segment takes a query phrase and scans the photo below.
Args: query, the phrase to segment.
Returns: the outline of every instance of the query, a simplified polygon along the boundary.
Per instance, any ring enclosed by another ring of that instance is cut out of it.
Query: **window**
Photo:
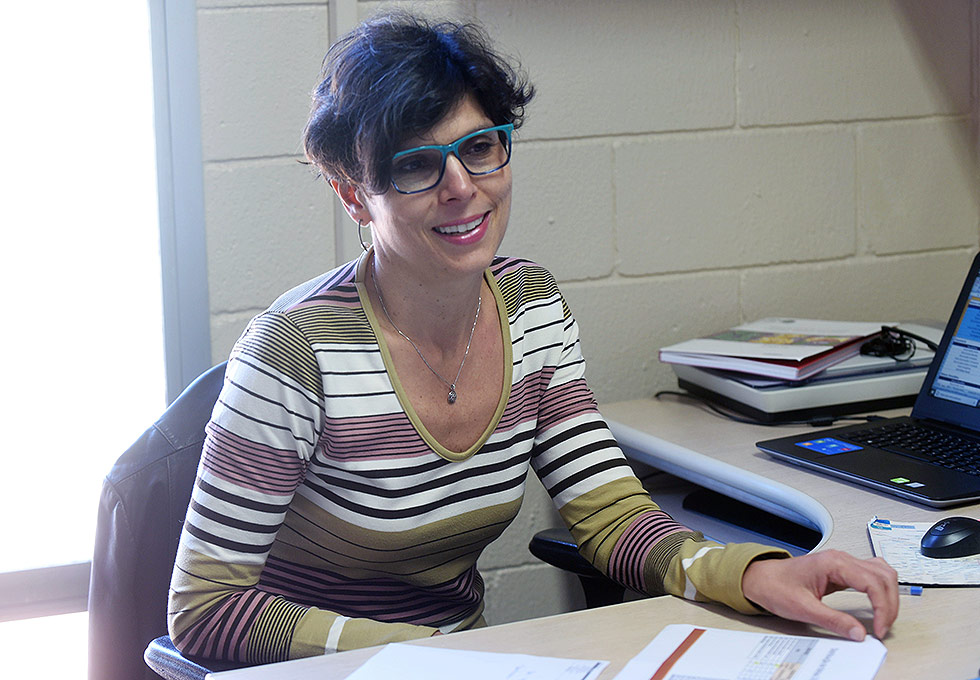
[[[7,302],[0,348],[5,359],[3,489],[0,505],[6,521],[5,550],[0,553],[0,573],[90,560],[101,480],[113,462],[165,408],[166,396],[152,71],[148,3],[129,0],[103,0],[97,3],[54,0],[43,3],[18,3],[7,10],[0,32],[0,53],[5,70],[5,100],[0,131],[8,176],[1,208],[5,244],[0,277]]]

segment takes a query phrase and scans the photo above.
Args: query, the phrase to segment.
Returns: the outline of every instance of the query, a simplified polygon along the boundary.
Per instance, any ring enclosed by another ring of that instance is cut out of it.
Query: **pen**
[[[898,595],[904,595],[921,596],[923,593],[923,586],[913,585],[898,585]],[[853,588],[846,588],[847,591],[858,592]],[[980,678],[975,679],[980,680]]]

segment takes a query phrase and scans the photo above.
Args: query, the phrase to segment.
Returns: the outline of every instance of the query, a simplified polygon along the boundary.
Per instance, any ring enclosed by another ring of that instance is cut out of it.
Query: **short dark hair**
[[[395,11],[368,20],[333,45],[327,53],[303,138],[306,156],[325,177],[357,184],[375,193],[384,193],[390,185],[390,161],[403,139],[424,134],[442,120],[466,94],[471,93],[495,126],[510,123],[517,128],[523,123],[524,109],[535,93],[525,76],[492,49],[486,33],[476,24],[445,22],[431,24],[423,18]]]

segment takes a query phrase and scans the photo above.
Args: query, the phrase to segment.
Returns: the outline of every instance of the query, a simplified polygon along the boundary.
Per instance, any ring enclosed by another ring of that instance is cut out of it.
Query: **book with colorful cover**
[[[803,380],[833,365],[859,353],[862,344],[881,332],[884,322],[848,322],[791,318],[768,318],[741,325],[707,336],[686,341],[662,348],[658,356],[662,362],[697,366],[765,376],[785,380]]]

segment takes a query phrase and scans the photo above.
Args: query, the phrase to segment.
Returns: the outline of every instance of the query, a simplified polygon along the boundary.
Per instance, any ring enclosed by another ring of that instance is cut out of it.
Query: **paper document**
[[[388,645],[348,676],[347,680],[489,680],[594,680],[608,664],[608,661],[566,659],[519,654],[480,652],[446,649],[398,643]]]
[[[872,680],[884,659],[887,651],[880,641],[869,636],[861,643],[835,638],[821,638],[726,630],[676,624],[668,626],[616,676],[615,680],[828,680],[844,678],[851,680]]]
[[[875,555],[881,557],[898,572],[899,582],[905,584],[928,585],[980,585],[980,556],[941,559],[925,557],[920,553],[920,540],[933,523],[898,522],[875,517],[867,526]]]

